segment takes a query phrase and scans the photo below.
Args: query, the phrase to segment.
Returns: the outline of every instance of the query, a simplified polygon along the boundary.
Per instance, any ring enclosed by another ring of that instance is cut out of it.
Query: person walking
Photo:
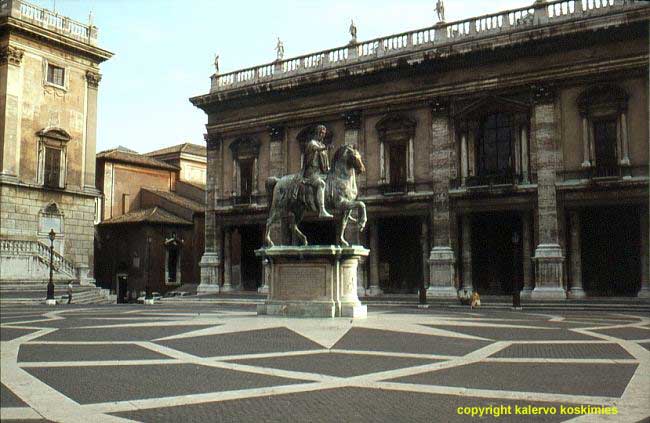
[[[73,287],[72,282],[69,282],[67,289],[68,297],[68,304],[70,304],[72,303],[72,299]]]

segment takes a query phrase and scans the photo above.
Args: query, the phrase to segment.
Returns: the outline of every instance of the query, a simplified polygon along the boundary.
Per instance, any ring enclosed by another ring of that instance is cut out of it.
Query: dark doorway
[[[380,286],[385,293],[416,293],[423,277],[422,268],[422,257],[420,241],[421,227],[421,219],[417,217],[397,217],[378,220],[378,233],[380,277]]]
[[[336,245],[336,233],[335,224],[333,220],[328,221],[304,221],[300,224],[300,228],[307,238],[310,245]]]
[[[128,293],[128,280],[126,275],[117,275],[117,303],[128,303],[127,291]]]
[[[506,213],[475,214],[471,219],[472,231],[472,273],[474,289],[483,295],[511,295],[514,288],[520,288],[522,271],[521,244],[521,219],[518,214]]]
[[[612,207],[610,208],[594,208],[585,210],[580,213],[581,223],[582,272],[583,286],[589,295],[596,296],[635,296],[640,287],[640,220],[638,207]]]
[[[241,238],[241,273],[242,289],[248,291],[256,291],[262,280],[262,266],[261,259],[255,256],[255,250],[261,248],[263,241],[263,236],[262,227],[255,225],[247,225],[239,227],[239,231]]]

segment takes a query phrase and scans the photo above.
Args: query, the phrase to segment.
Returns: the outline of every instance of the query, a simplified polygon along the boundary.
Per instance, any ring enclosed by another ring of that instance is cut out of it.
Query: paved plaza
[[[551,422],[562,421],[642,421],[650,416],[650,318],[639,313],[589,311],[517,312],[504,309],[461,309],[370,306],[367,319],[291,319],[257,316],[251,306],[166,304],[151,306],[26,306],[1,308],[1,421],[115,422],[120,421],[165,422],[417,422],[486,420]],[[574,415],[581,410],[609,412],[616,415]],[[466,415],[483,412],[483,418]]]

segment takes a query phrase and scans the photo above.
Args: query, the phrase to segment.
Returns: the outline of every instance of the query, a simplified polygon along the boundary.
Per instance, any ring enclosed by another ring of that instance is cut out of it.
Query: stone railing
[[[2,0],[0,3],[0,16],[9,16],[44,28],[78,40],[90,44],[95,45],[97,41],[97,28],[91,24],[85,24],[61,15],[56,12],[34,5],[23,0]]]
[[[20,255],[29,255],[38,257],[43,262],[49,265],[50,257],[50,247],[38,241],[32,240],[10,239],[2,239],[0,242],[0,254],[13,256]],[[74,278],[76,274],[74,265],[58,252],[54,251],[52,256],[53,268],[58,272]]]
[[[539,27],[564,21],[593,17],[607,14],[620,9],[633,6],[643,7],[644,2],[636,0],[558,0],[449,23],[440,23],[431,27],[375,39],[359,43],[352,43],[345,46],[297,57],[287,59],[224,74],[213,74],[210,92],[223,91],[289,77],[367,61],[395,54],[409,53],[476,39]]]

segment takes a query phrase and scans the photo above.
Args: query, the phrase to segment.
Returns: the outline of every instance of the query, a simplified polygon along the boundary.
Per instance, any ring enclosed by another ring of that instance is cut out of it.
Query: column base
[[[357,296],[362,297],[366,296],[366,289],[362,286],[357,286]]]
[[[264,285],[259,287],[258,288],[257,292],[263,294],[268,294],[269,292],[269,290],[268,285]]]
[[[533,288],[534,287],[524,287],[522,291],[521,290],[520,298],[523,299],[530,299],[532,294]]]
[[[377,285],[372,285],[366,290],[365,291],[365,295],[370,297],[375,296],[383,295],[383,290]]]
[[[427,298],[457,298],[458,296],[457,290],[452,286],[430,286],[427,290],[426,294]]]
[[[585,298],[586,294],[583,288],[581,287],[577,287],[575,288],[571,288],[567,293],[567,297],[571,299],[576,299]]]
[[[153,299],[145,299],[144,301],[144,305],[153,305],[155,304],[155,300]]]
[[[637,297],[640,298],[650,298],[650,287],[642,287],[640,291],[638,292]]]
[[[221,287],[220,291],[223,292],[229,292],[236,291],[236,289],[233,285],[229,284],[225,284]]]
[[[219,285],[214,285],[201,283],[197,288],[197,294],[204,294],[219,293],[220,289]]]
[[[55,299],[50,299],[52,300],[47,299],[49,300],[46,300],[45,304],[49,306],[56,306],[56,304],[57,304]]]
[[[567,299],[567,295],[565,290],[560,287],[537,287],[531,292],[530,299],[533,300],[563,300]]]

